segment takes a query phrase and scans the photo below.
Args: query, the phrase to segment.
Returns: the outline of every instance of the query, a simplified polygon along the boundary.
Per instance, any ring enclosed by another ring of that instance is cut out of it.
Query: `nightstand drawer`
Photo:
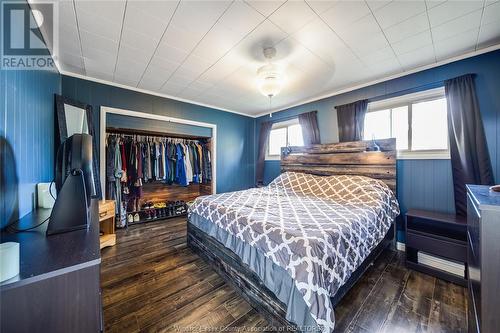
[[[443,237],[438,238],[416,232],[407,231],[406,240],[407,246],[426,252],[439,254],[440,256],[462,262],[467,262],[467,254],[466,243],[453,240],[447,240]]]

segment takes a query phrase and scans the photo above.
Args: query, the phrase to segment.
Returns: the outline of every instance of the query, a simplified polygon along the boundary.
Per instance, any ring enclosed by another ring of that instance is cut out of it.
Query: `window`
[[[292,120],[280,122],[273,124],[269,137],[268,146],[266,154],[266,160],[279,160],[281,153],[281,148],[287,146],[302,146],[304,145],[303,141],[302,130],[297,118]]]
[[[391,138],[396,138],[398,154],[398,158],[417,159],[442,159],[449,158],[447,112],[447,104],[443,87],[422,92],[402,96],[395,98],[369,103],[364,126],[364,140]]]

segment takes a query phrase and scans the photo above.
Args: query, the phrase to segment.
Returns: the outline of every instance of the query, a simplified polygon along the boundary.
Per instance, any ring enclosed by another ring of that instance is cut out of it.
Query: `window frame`
[[[271,131],[276,129],[285,128],[287,129],[286,132],[286,136],[287,146],[289,142],[288,134],[288,127],[292,125],[300,125],[298,118],[293,118],[291,119],[277,122],[273,123],[271,130]],[[270,138],[270,134],[268,140],[267,138],[267,143],[265,159],[266,161],[271,160],[280,160],[281,158],[281,154],[275,155],[270,155],[269,152],[270,146],[269,142]]]
[[[397,159],[450,159],[449,140],[447,142],[447,149],[414,150],[411,150],[412,136],[412,104],[430,101],[446,97],[444,87],[440,87],[419,92],[404,95],[392,98],[385,99],[368,103],[367,113],[374,112],[406,106],[408,107],[408,141],[409,149],[401,150],[397,150]],[[391,132],[392,130],[392,109],[390,114],[391,120]]]

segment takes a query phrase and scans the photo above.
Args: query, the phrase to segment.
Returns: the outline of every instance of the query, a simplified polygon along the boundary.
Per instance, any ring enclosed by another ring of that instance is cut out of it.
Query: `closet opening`
[[[136,224],[168,219],[187,214],[188,204],[198,197],[215,193],[215,141],[213,136],[216,131],[215,125],[199,123],[185,120],[131,111],[101,108],[101,156],[106,156],[101,161],[101,175],[105,175],[104,190],[105,200],[115,200],[116,226],[120,228]]]

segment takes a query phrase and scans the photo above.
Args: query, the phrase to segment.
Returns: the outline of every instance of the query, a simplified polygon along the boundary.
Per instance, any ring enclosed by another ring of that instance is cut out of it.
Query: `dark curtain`
[[[465,184],[479,184],[488,185],[493,184],[494,179],[478,102],[476,94],[473,75],[469,74],[445,81],[445,89],[447,101],[448,115],[448,126],[450,142],[450,150],[454,187],[454,192],[456,213],[465,217],[467,210],[466,189]]]
[[[304,145],[319,144],[320,142],[320,136],[317,117],[317,111],[310,112],[304,113],[298,116],[299,122],[301,126],[303,135]]]
[[[339,133],[339,141],[342,142],[355,141],[363,140],[364,121],[367,110],[368,100],[361,100],[346,105],[336,106],[338,123]]]
[[[258,156],[256,167],[256,179],[257,185],[263,185],[264,170],[265,158],[266,152],[269,136],[272,126],[272,122],[262,122],[261,125],[259,137]]]

